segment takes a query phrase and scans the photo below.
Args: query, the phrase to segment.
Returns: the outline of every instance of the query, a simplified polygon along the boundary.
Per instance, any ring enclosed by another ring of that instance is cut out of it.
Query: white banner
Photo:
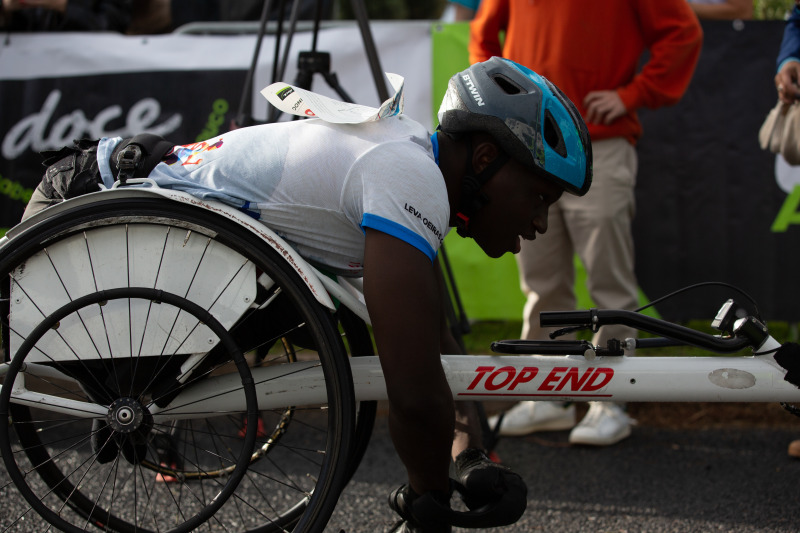
[[[237,116],[247,72],[251,65],[257,40],[257,35],[200,35],[178,34],[146,36],[126,36],[109,33],[7,34],[0,49],[0,233],[17,222],[42,174],[39,152],[69,146],[74,139],[128,136],[149,131],[180,144],[201,141],[227,131]],[[371,30],[379,56],[381,72],[394,72],[404,78],[405,113],[432,129],[431,84],[431,22],[371,22]],[[317,40],[317,51],[330,53],[331,69],[343,91],[357,104],[374,108],[382,105],[360,31],[355,23],[345,23],[321,30]],[[274,81],[295,84],[299,52],[312,50],[312,31],[294,33],[283,79],[272,80],[276,38],[272,35],[264,36],[252,88],[252,115],[257,123],[268,120],[267,102],[259,91]],[[311,91],[338,100],[344,99],[318,74],[312,77]],[[382,81],[391,93],[391,83],[384,77]],[[281,47],[289,41],[288,34],[282,36]],[[281,64],[284,60],[284,49],[278,56]]]
[[[52,33],[48,34],[11,34],[7,45],[0,50],[0,80],[30,80],[143,72],[148,74],[139,83],[142,97],[153,97],[154,84],[150,78],[160,72],[246,70],[250,67],[256,42],[256,35],[237,35],[229,36],[172,34],[149,36],[124,36],[107,33]],[[430,21],[393,22],[371,22],[371,30],[383,71],[396,73],[405,78],[406,114],[431,128],[431,62]],[[319,31],[317,50],[331,53],[331,71],[337,75],[340,85],[356,103],[375,107],[381,104],[358,27],[354,23]],[[297,59],[299,52],[311,49],[312,35],[311,31],[294,33],[283,80],[271,80],[275,36],[264,36],[253,91],[254,114],[261,119],[266,119],[266,103],[257,92],[274,81],[294,82],[297,74]],[[319,76],[315,76],[311,90],[339,100],[340,96]],[[6,101],[0,89],[3,114],[15,111],[19,102]],[[108,94],[109,101],[113,102],[114,94]],[[288,40],[284,34],[282,44]]]

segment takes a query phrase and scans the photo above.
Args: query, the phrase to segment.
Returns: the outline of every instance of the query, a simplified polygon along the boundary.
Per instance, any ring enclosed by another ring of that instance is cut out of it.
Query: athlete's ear
[[[474,171],[476,174],[481,172],[485,168],[498,156],[499,150],[494,141],[489,137],[480,136],[474,139],[472,162]]]

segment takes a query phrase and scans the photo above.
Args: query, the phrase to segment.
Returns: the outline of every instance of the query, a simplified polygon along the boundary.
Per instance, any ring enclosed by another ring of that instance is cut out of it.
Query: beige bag
[[[800,165],[800,103],[796,102],[790,105],[785,117],[783,127],[783,133],[781,141],[780,152],[786,161],[791,165]]]
[[[762,149],[767,150],[773,153],[780,153],[783,130],[788,105],[778,101],[777,105],[769,112],[759,131],[759,143]]]
[[[800,103],[786,104],[779,101],[775,107],[770,111],[759,132],[759,143],[762,149],[768,150],[773,153],[780,153],[790,165],[800,165]]]

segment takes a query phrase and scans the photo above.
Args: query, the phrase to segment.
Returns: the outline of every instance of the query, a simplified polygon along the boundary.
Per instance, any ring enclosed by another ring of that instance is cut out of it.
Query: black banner
[[[0,80],[0,100],[4,104],[0,118],[0,131],[3,135],[0,150],[0,228],[9,228],[18,222],[32,191],[41,180],[43,169],[39,152],[69,145],[75,139],[127,136],[146,131],[162,135],[180,145],[205,139],[226,131],[237,109],[245,77],[245,70],[185,71],[171,72],[142,72],[15,80]]]
[[[781,186],[776,177],[776,156],[760,149],[757,136],[763,119],[778,100],[774,85],[775,61],[784,25],[779,21],[746,23],[738,28],[729,22],[704,22],[704,46],[696,73],[686,95],[676,107],[640,112],[645,132],[638,146],[640,160],[637,189],[637,213],[635,221],[636,265],[640,286],[651,300],[677,289],[703,281],[718,281],[733,284],[751,294],[767,319],[800,321],[800,306],[793,301],[800,293],[800,278],[796,271],[800,252],[797,245],[800,234],[800,220],[791,221],[797,202],[790,196],[793,169],[785,168]],[[710,317],[725,298],[737,295],[723,289],[702,289],[659,304],[656,309],[666,318],[680,320]]]

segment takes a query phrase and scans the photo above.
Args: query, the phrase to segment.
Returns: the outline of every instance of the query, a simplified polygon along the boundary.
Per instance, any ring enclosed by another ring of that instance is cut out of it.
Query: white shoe
[[[612,445],[628,437],[631,433],[631,426],[636,424],[636,421],[628,416],[619,405],[609,402],[590,402],[590,406],[585,418],[570,432],[569,443],[602,446]]]
[[[565,405],[559,402],[541,401],[521,401],[505,413],[498,434],[502,436],[520,436],[539,431],[554,431],[570,429],[575,426],[576,416],[575,405]],[[498,421],[499,415],[488,418],[490,428],[496,428]]]

